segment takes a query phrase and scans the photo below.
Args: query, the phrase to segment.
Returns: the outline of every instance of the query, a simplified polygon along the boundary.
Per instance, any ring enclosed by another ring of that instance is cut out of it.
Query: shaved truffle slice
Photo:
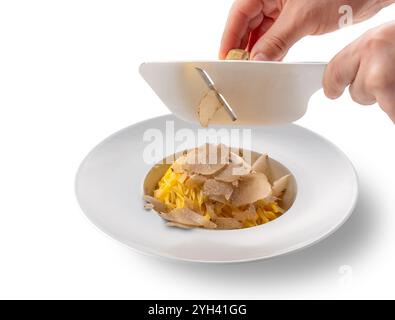
[[[164,219],[168,221],[180,224],[196,227],[201,227],[209,229],[215,229],[217,225],[210,221],[201,215],[187,208],[177,208],[168,213],[161,213],[160,216]]]
[[[250,220],[255,221],[258,217],[258,215],[254,206],[255,205],[250,205],[248,209],[244,211],[238,211],[233,213],[235,219],[236,219],[241,222],[246,222],[244,221]]]
[[[144,195],[143,199],[144,199],[148,204],[144,207],[148,209],[148,205],[152,206],[152,210],[153,209],[158,212],[167,212],[167,209],[165,204],[152,196]]]
[[[216,226],[217,224],[217,229],[222,230],[229,230],[238,229],[242,228],[242,224],[237,220],[233,218],[218,218],[215,220]]]
[[[215,211],[215,206],[214,204],[210,202],[206,202],[205,204],[207,212],[211,218],[211,219],[215,220],[217,217],[217,215]]]
[[[203,193],[210,198],[212,196],[222,196],[227,200],[229,200],[233,192],[233,188],[230,184],[212,179],[208,179],[205,183],[203,187]]]
[[[194,227],[192,226],[191,226],[183,224],[173,222],[169,222],[165,224],[167,225],[165,226],[178,228],[185,229],[191,229]]]
[[[191,151],[187,154],[185,164],[183,165],[183,169],[189,172],[206,176],[215,174],[226,166],[229,162],[229,149],[225,148],[221,145],[212,145],[206,144],[202,146]]]
[[[222,108],[222,105],[218,98],[216,93],[214,90],[210,90],[203,98],[200,103],[198,107],[198,113],[199,121],[202,127],[207,128],[211,119],[213,119],[214,116],[219,109]]]
[[[291,175],[287,175],[277,180],[273,183],[272,192],[273,196],[276,197],[280,197],[284,191],[285,191],[289,183],[290,177],[291,179]]]
[[[252,169],[253,171],[262,173],[268,176],[269,172],[269,158],[267,154],[263,154],[255,161],[252,167]]]
[[[227,201],[225,197],[226,196],[220,195],[210,195],[208,198],[211,200],[218,202],[219,204],[223,204],[224,205],[229,203],[228,199]]]
[[[219,174],[215,176],[215,179],[219,181],[232,183],[238,180],[240,177],[248,175],[251,171],[251,166],[241,157],[231,152],[230,155],[229,165],[227,165],[225,169],[220,172],[219,173]]]
[[[144,209],[147,210],[153,210],[154,208],[154,207],[151,203],[147,203],[144,205]]]
[[[186,198],[184,199],[185,207],[201,215],[203,215],[203,214],[200,209],[198,205],[193,201],[188,198]]]
[[[250,59],[250,55],[249,52],[241,49],[233,49],[229,51],[226,57],[226,60],[248,60]]]
[[[270,184],[266,176],[262,173],[254,172],[249,175],[242,178],[241,179],[237,188],[234,189],[231,199],[232,204],[238,207],[240,206],[247,205],[254,203],[259,200],[265,199],[272,195],[272,189]]]
[[[201,187],[207,180],[208,178],[204,176],[197,174],[193,174],[195,175],[190,176],[188,180],[185,183],[186,187],[191,188],[197,187]]]
[[[173,163],[172,168],[173,172],[182,174],[183,173],[185,172],[183,167],[184,167],[185,164],[187,159],[186,155],[184,155],[179,158]]]
[[[181,174],[181,175],[178,179],[179,182],[181,183],[185,183],[186,179],[187,181],[188,176],[185,172]]]

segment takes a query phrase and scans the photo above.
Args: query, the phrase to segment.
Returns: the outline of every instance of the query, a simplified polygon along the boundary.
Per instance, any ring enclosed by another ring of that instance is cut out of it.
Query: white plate
[[[350,216],[356,203],[358,191],[357,177],[352,165],[346,157],[336,146],[314,133],[295,125],[252,128],[252,150],[259,152],[267,152],[273,158],[285,165],[296,177],[298,192],[295,202],[289,211],[276,220],[265,225],[253,228],[231,231],[217,231],[197,229],[187,231],[167,227],[155,213],[143,210],[142,193],[142,186],[144,178],[152,166],[143,162],[142,153],[148,142],[143,142],[143,136],[147,129],[156,128],[164,133],[166,121],[174,121],[175,129],[187,128],[196,130],[198,127],[169,115],[149,120],[129,127],[113,135],[97,146],[82,163],[76,178],[76,194],[81,207],[84,212],[93,223],[106,233],[132,248],[144,253],[186,261],[220,263],[243,262],[264,259],[288,253],[314,244],[336,231]]]

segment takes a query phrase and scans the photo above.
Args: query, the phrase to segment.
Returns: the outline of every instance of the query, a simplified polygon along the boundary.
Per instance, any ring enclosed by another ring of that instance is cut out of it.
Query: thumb
[[[297,17],[290,17],[290,15],[282,13],[277,19],[266,33],[256,42],[251,51],[252,60],[261,61],[278,61],[282,60],[292,46],[305,35],[304,27],[298,25]]]

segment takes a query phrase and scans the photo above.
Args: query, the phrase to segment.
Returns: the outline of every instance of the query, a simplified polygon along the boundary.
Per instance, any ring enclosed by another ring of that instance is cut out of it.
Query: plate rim
[[[75,175],[74,184],[74,193],[79,207],[86,218],[99,230],[112,240],[123,245],[137,253],[152,257],[173,261],[198,264],[235,264],[248,263],[267,260],[302,251],[311,247],[328,238],[339,230],[349,219],[355,210],[359,196],[359,177],[354,165],[345,153],[335,144],[323,136],[311,130],[297,124],[292,123],[287,125],[307,131],[324,141],[337,151],[350,166],[354,181],[353,188],[353,196],[351,200],[352,205],[344,215],[343,219],[326,232],[319,236],[313,239],[298,243],[285,249],[272,254],[259,257],[241,259],[223,260],[212,260],[196,259],[179,257],[139,245],[131,245],[110,231],[105,229],[102,225],[98,223],[90,215],[86,214],[78,193],[78,183],[80,174],[85,164],[93,153],[103,145],[114,137],[127,130],[150,121],[162,119],[164,121],[177,119],[174,115],[170,114],[160,116],[146,119],[125,127],[111,134],[89,151],[80,164]],[[261,126],[251,126],[251,128],[258,128]],[[191,123],[189,122],[181,119],[182,122]],[[266,126],[269,127],[282,127],[280,126]]]

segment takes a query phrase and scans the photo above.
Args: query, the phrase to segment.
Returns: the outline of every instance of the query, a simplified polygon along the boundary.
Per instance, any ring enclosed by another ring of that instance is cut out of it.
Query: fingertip
[[[218,54],[218,58],[221,60],[224,60],[226,58],[227,52],[226,50],[228,46],[224,41],[222,38]]]
[[[219,51],[219,52],[218,56],[220,60],[226,60],[226,58],[229,52],[232,48],[228,45],[222,45]]]
[[[275,40],[274,41],[275,37],[269,37],[266,35],[264,35],[256,42],[251,51],[251,55],[253,60],[260,61],[281,61],[286,54],[288,50],[288,46],[283,41],[279,40]]]
[[[337,99],[339,96],[337,92],[329,85],[324,81],[323,86],[323,90],[326,97],[332,100]]]
[[[268,56],[262,53],[256,53],[254,56],[253,54],[251,60],[256,61],[267,61],[269,60]]]
[[[326,97],[331,100],[335,100],[339,98],[341,95],[337,94],[331,94],[325,93]]]
[[[337,90],[332,87],[324,85],[323,90],[326,97],[332,100],[338,99],[343,93],[344,91]]]
[[[340,86],[338,86],[336,81],[333,77],[332,69],[332,64],[329,64],[325,71],[322,84],[323,86],[323,90],[326,97],[332,100],[339,98],[342,94],[344,90],[340,89]]]

